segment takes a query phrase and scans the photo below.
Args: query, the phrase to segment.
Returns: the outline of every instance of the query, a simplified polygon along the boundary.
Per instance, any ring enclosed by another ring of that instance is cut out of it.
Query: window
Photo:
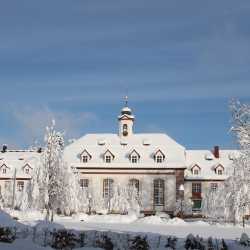
[[[161,155],[157,155],[156,158],[156,162],[158,163],[162,163],[163,161],[163,156]]]
[[[106,155],[105,158],[105,162],[107,163],[111,163],[111,156],[110,155]]]
[[[123,124],[123,135],[126,136],[128,135],[128,128],[127,124]]]
[[[222,175],[223,174],[223,170],[222,169],[218,169],[217,171],[218,175]]]
[[[130,179],[129,181],[129,185],[131,188],[135,188],[137,191],[138,194],[139,192],[139,180],[137,179]]]
[[[211,191],[215,192],[216,191],[218,187],[218,183],[211,183]]]
[[[202,201],[200,200],[193,200],[193,210],[195,211],[196,210],[200,210],[201,209],[201,205]]]
[[[26,174],[29,174],[29,168],[26,168],[25,171]]]
[[[113,179],[111,179],[107,178],[109,179],[104,179],[103,182],[103,197],[106,199],[110,199],[113,195],[113,183],[114,183]]]
[[[164,180],[160,179],[156,179],[155,181],[154,179],[154,205],[157,206],[163,206],[164,204],[164,191],[165,185]]]
[[[131,162],[133,163],[137,163],[138,161],[138,157],[136,155],[132,155],[134,156],[131,156]]]
[[[195,175],[199,175],[199,170],[198,169],[194,169],[193,174]]]
[[[80,179],[80,186],[82,189],[90,187],[89,186],[89,180],[87,179]]]
[[[201,193],[201,183],[192,183],[192,192],[195,193]]]
[[[22,192],[24,188],[24,182],[22,181],[18,181],[17,184],[17,190],[20,192]]]
[[[3,174],[6,174],[6,168],[3,168],[2,171]]]
[[[88,161],[88,156],[87,155],[83,155],[82,157],[82,161],[83,163],[87,163]]]

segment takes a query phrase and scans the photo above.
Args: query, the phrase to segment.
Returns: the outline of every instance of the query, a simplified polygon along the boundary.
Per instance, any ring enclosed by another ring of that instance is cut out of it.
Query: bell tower
[[[129,97],[125,96],[125,106],[122,108],[121,113],[118,117],[119,127],[119,136],[124,138],[128,137],[133,134],[133,126],[135,117],[133,116],[132,111],[128,106],[128,98]]]

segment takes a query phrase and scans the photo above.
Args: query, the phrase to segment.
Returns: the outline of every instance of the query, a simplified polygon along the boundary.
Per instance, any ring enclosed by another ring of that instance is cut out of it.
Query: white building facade
[[[193,200],[193,211],[199,211],[204,193],[208,190],[215,190],[227,177],[230,171],[232,162],[236,152],[235,150],[220,150],[218,146],[211,150],[188,150],[167,135],[162,133],[134,133],[134,125],[135,117],[131,110],[126,104],[118,117],[118,131],[114,134],[87,134],[72,143],[66,147],[64,153],[65,159],[70,166],[79,172],[81,180],[80,184],[92,191],[92,195],[97,194],[107,201],[112,197],[116,184],[123,187],[133,185],[137,190],[140,197],[141,211],[145,213],[154,213],[158,211],[170,213],[174,213],[177,199]],[[0,182],[1,192],[3,192],[7,182],[13,179],[14,169],[16,176],[16,187],[18,192],[24,190],[19,185],[24,185],[30,178],[30,172],[36,167],[37,161],[41,154],[38,152],[11,152],[7,150],[0,152]]]

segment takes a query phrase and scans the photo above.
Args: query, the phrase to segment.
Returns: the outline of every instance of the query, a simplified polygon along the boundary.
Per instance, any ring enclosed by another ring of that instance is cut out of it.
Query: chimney
[[[7,145],[5,143],[2,147],[2,153],[5,153],[7,150]]]
[[[218,159],[220,156],[219,150],[219,146],[214,146],[214,152],[213,150],[214,157]]]

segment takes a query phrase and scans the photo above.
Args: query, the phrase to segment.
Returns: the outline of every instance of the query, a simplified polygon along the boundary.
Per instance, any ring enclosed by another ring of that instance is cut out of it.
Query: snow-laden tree
[[[11,207],[13,204],[13,181],[8,181],[6,182],[5,183],[5,184],[3,196],[3,206],[6,207]]]
[[[250,105],[246,104],[242,104],[237,101],[231,101],[230,107],[232,114],[232,121],[233,125],[231,129],[235,136],[240,149],[240,153],[235,155],[232,163],[231,170],[228,174],[230,175],[225,181],[222,187],[215,192],[211,192],[205,196],[204,201],[203,210],[207,216],[215,218],[222,217],[227,220],[234,220],[235,222],[239,222],[244,219],[244,216],[250,212]]]
[[[79,174],[76,169],[73,169],[69,168],[65,163],[64,168],[65,168],[63,172],[63,187],[64,191],[62,192],[61,193],[62,197],[61,195],[60,211],[66,215],[69,215],[73,213],[83,212],[87,212],[89,209],[89,198],[88,189],[80,186],[80,179]]]
[[[135,185],[128,185],[127,189],[128,193],[128,199],[130,206],[129,213],[136,213],[134,214],[138,215],[140,214],[141,204],[141,195],[138,189]]]
[[[130,204],[129,204],[127,188],[125,187],[123,187],[119,184],[118,184],[114,186],[114,191],[113,196],[110,201],[110,211],[117,212],[124,214],[128,213],[128,212],[130,208]]]
[[[182,214],[188,215],[192,214],[192,202],[189,198],[188,200],[183,199],[179,199],[176,201],[174,214],[180,216],[184,215]]]
[[[64,143],[63,134],[55,130],[55,121],[53,120],[51,125],[46,128],[45,141],[45,145],[44,150],[42,154],[41,164],[38,178],[39,184],[40,197],[43,201],[47,212],[46,218],[52,220],[53,222],[54,212],[60,208],[61,197],[65,191],[64,187],[65,169],[63,158],[63,153]]]

